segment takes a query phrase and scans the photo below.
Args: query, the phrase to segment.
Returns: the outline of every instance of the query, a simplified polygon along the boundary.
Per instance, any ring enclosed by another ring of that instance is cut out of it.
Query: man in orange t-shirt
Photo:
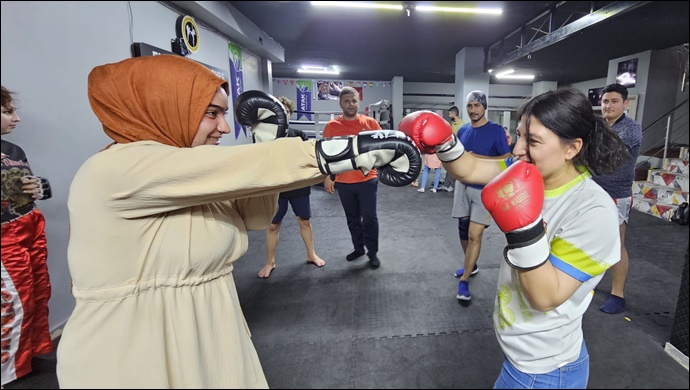
[[[327,176],[324,185],[325,190],[332,194],[335,188],[335,183],[338,183],[338,193],[344,210],[354,249],[345,259],[352,261],[364,255],[366,246],[366,253],[369,258],[370,268],[377,269],[380,265],[380,261],[377,256],[379,227],[377,213],[377,190],[378,182],[376,170],[372,169],[366,176],[360,170],[356,170],[336,175]],[[323,138],[358,135],[361,131],[382,130],[376,119],[358,114],[359,100],[359,93],[353,87],[344,87],[340,92],[339,104],[344,114],[330,121],[325,127],[323,133]]]

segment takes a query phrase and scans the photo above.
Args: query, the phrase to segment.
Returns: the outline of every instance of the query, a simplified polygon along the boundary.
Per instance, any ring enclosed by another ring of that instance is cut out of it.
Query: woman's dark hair
[[[4,107],[8,107],[10,103],[12,103],[13,99],[12,95],[13,93],[5,88],[4,86],[1,86],[1,106]]]
[[[529,136],[530,119],[535,118],[556,134],[565,145],[569,145],[577,138],[583,139],[582,148],[573,161],[577,165],[583,165],[598,175],[614,172],[621,164],[631,158],[627,148],[616,132],[612,130],[603,118],[595,114],[585,94],[578,90],[571,88],[564,88],[546,92],[531,99],[518,110],[518,118],[526,117],[527,136]]]

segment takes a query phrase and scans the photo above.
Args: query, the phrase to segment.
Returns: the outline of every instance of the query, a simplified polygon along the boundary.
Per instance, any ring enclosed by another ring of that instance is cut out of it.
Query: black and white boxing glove
[[[419,150],[414,144],[410,138],[400,131],[393,130],[363,131],[356,136],[327,138],[318,140],[316,144],[317,163],[321,172],[326,175],[337,174],[359,169],[366,175],[372,168],[377,168],[378,177],[381,183],[391,186],[399,187],[408,185],[417,178],[422,168],[422,162]]]
[[[303,141],[307,141],[309,139],[307,135],[302,130],[296,129],[292,129],[292,128],[288,130],[287,137],[298,137],[302,139]]]
[[[270,94],[257,90],[251,90],[244,92],[237,97],[235,108],[235,118],[240,125],[250,126],[254,139],[254,143],[267,142],[287,136],[289,119],[287,111],[280,101]]]

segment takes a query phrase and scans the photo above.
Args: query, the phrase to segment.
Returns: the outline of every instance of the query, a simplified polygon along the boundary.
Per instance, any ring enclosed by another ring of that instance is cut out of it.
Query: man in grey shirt
[[[621,313],[625,309],[624,289],[628,271],[628,254],[625,244],[625,234],[630,211],[632,207],[632,185],[635,174],[635,164],[640,152],[642,136],[642,130],[640,124],[627,116],[624,112],[629,103],[627,88],[620,84],[610,84],[604,88],[601,102],[602,114],[610,126],[620,137],[628,148],[631,155],[630,160],[620,166],[616,172],[606,175],[594,176],[594,180],[612,197],[618,207],[621,251],[621,260],[610,268],[612,277],[612,288],[610,296],[600,308],[604,313],[612,314]]]

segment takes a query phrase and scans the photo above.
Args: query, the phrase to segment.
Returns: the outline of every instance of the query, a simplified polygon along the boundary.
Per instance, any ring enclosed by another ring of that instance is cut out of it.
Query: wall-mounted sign
[[[192,17],[187,15],[182,15],[177,18],[176,25],[176,30],[177,38],[181,40],[188,52],[195,53],[198,51],[200,42],[199,31],[196,23]]]
[[[135,42],[131,44],[132,53],[133,57],[149,56],[162,55],[174,55],[180,53],[175,53],[141,42]],[[229,80],[229,76],[227,71],[198,61],[196,61],[207,67],[219,76],[225,80]]]

